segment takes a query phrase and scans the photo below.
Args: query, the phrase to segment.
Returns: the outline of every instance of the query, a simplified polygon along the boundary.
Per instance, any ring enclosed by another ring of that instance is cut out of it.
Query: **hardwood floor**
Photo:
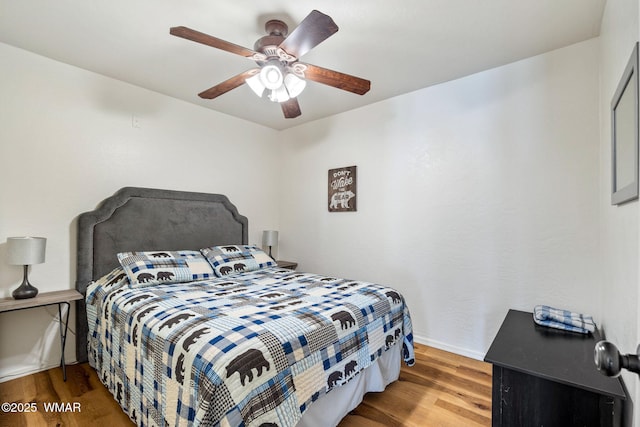
[[[339,427],[383,426],[389,427],[396,426],[444,426],[491,426],[491,365],[486,363],[422,345],[415,344],[416,364],[412,367],[402,366],[399,381],[389,385],[383,393],[368,393],[361,404],[339,423]]]
[[[97,374],[87,363],[67,366],[67,381],[63,382],[61,369],[57,368],[52,369],[16,379],[0,384],[0,403],[8,402],[23,403],[36,402],[37,411],[26,413],[0,411],[0,427],[10,427],[71,426],[75,427],[94,426],[125,427],[134,425],[99,380]],[[45,403],[61,402],[80,403],[80,411],[70,412],[53,411],[47,412],[44,407]]]
[[[409,368],[403,364],[399,381],[389,385],[383,393],[370,393],[366,395],[364,401],[340,423],[338,427],[391,426],[489,426],[491,422],[491,365],[423,345],[415,344],[416,365]],[[57,368],[13,380],[0,384],[0,403],[8,402],[16,405],[35,402],[38,411],[30,413],[10,413],[0,410],[0,427],[85,426],[125,427],[133,425],[106,389],[100,382],[94,370],[85,363],[67,367],[68,382],[63,382],[61,370]],[[55,410],[46,412],[44,404],[65,401],[67,412]]]

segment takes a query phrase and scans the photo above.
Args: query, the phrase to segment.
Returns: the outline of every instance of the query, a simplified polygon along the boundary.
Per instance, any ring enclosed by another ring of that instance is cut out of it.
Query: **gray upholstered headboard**
[[[224,195],[129,187],[125,187],[101,202],[96,210],[81,214],[78,219],[77,271],[76,289],[84,295],[89,282],[101,277],[118,266],[117,253],[127,251],[182,250],[196,250],[213,245],[248,244],[248,221]],[[84,299],[77,302],[76,325],[76,352],[79,363],[87,360],[87,335],[88,327]]]

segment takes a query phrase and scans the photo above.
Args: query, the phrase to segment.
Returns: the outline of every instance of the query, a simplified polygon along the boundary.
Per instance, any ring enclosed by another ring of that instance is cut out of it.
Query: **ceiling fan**
[[[246,83],[260,98],[267,90],[267,96],[271,101],[280,103],[285,118],[297,118],[301,113],[297,97],[306,87],[306,79],[361,95],[369,91],[370,81],[357,77],[310,64],[299,62],[299,58],[338,31],[338,27],[331,17],[314,9],[289,35],[287,26],[282,20],[270,20],[265,25],[266,35],[257,40],[252,50],[197,31],[183,26],[170,28],[170,34],[249,58],[255,61],[258,66],[241,73],[198,94],[203,99],[213,99]]]

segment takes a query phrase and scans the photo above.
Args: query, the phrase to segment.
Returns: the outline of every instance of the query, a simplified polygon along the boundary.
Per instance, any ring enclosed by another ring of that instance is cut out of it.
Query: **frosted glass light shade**
[[[282,86],[284,77],[280,67],[274,63],[271,63],[264,66],[259,73],[262,84],[268,89],[274,90],[279,88]]]
[[[284,79],[284,83],[287,89],[288,93],[291,98],[295,98],[302,93],[306,86],[306,81],[291,73],[288,73]]]
[[[288,92],[284,85],[276,89],[272,90],[268,97],[273,102],[277,102],[279,103],[284,102],[290,99]]]
[[[45,259],[46,238],[40,237],[9,237],[7,240],[7,251],[9,264],[16,265],[30,265],[44,263]]]
[[[245,81],[252,90],[258,97],[262,97],[263,93],[266,87],[262,84],[261,79],[259,74],[257,74],[253,76],[245,80]]]

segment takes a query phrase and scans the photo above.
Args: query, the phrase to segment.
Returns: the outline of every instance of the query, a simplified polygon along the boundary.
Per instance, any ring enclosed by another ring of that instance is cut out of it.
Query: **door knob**
[[[597,368],[603,375],[614,377],[619,376],[621,371],[623,368],[640,375],[640,360],[637,354],[633,354],[621,355],[617,348],[612,342],[602,340],[596,343],[594,350],[594,361]],[[635,352],[640,353],[640,344]]]

